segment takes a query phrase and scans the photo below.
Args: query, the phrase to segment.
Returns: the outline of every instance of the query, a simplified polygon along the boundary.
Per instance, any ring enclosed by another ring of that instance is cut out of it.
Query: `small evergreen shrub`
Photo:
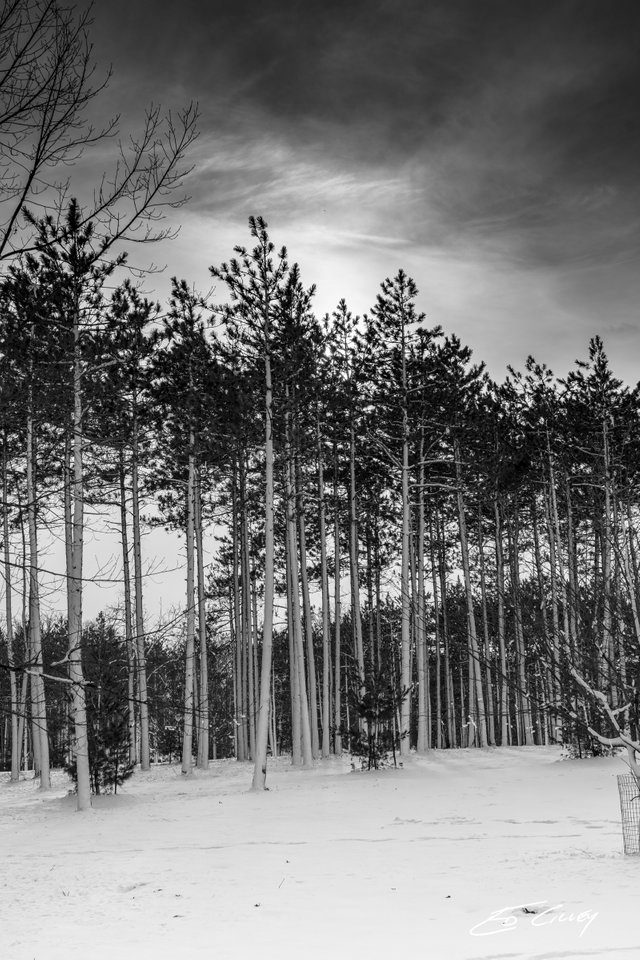
[[[84,633],[84,667],[87,684],[86,691],[87,727],[90,775],[92,792],[96,795],[103,793],[117,793],[117,788],[132,775],[134,768],[129,756],[129,741],[126,666],[115,630],[99,617],[96,623],[89,626]],[[77,782],[76,764],[74,759],[65,769],[73,781]]]
[[[354,706],[361,718],[365,721],[362,736],[351,738],[351,753],[355,756],[360,757],[362,769],[376,769],[393,764],[397,766],[396,750],[400,739],[396,726],[396,717],[404,700],[409,695],[409,690],[395,690],[390,682],[381,673],[377,672],[367,677],[362,690],[353,697]]]

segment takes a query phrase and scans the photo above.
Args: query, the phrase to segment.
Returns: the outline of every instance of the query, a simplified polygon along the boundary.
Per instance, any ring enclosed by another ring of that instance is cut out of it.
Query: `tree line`
[[[152,751],[167,753],[157,698],[150,713],[141,531],[144,509],[185,538],[185,610],[162,647],[174,708],[168,725],[179,733],[183,773],[228,753],[255,762],[254,786],[264,786],[267,754],[287,750],[303,766],[348,746],[375,761],[387,750],[563,742],[588,751],[593,743],[626,745],[633,760],[638,739],[638,393],[613,376],[601,340],[592,339],[587,358],[561,379],[532,358],[498,385],[456,336],[428,326],[416,306],[417,286],[402,270],[383,282],[370,313],[356,318],[342,300],[331,314],[318,318],[298,267],[273,246],[263,219],[250,219],[251,247],[236,247],[232,260],[210,268],[221,302],[211,303],[175,277],[165,309],[144,298],[128,278],[112,291],[105,287],[121,261],[95,255],[92,231],[73,200],[57,233],[49,220],[39,223],[35,249],[12,264],[0,284],[6,666],[14,775],[19,764],[21,716],[31,717],[31,754],[44,786],[48,778],[48,703],[65,693],[72,730],[66,749],[88,764],[86,636],[82,621],[82,546],[87,509],[108,509],[118,517],[122,549],[123,604],[119,628],[129,759],[148,769]],[[48,525],[63,531],[67,561],[67,651],[52,663],[43,655],[38,536]],[[217,543],[213,563],[205,563],[204,541],[213,533]],[[184,662],[176,711],[175,650]]]

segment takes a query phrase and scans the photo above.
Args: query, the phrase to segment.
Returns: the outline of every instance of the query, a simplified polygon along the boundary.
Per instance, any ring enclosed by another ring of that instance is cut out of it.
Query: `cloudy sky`
[[[229,257],[235,243],[248,243],[247,216],[263,214],[276,245],[286,244],[308,284],[317,283],[317,311],[331,310],[342,295],[358,314],[373,304],[380,281],[403,267],[418,283],[421,307],[431,321],[459,334],[500,379],[508,362],[520,367],[529,352],[563,374],[595,333],[601,333],[616,372],[634,384],[640,377],[640,4],[635,0],[440,0],[232,0],[114,0],[96,5],[93,34],[97,63],[113,65],[113,78],[101,101],[101,110],[121,113],[126,124],[139,122],[150,99],[174,109],[194,98],[201,106],[200,137],[192,156],[197,167],[189,182],[190,204],[180,212],[181,237],[153,256],[204,291],[209,285],[208,266]],[[162,293],[163,279],[147,282]]]

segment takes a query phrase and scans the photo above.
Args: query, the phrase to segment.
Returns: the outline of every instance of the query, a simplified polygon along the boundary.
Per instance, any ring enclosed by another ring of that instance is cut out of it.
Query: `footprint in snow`
[[[149,881],[142,881],[127,885],[121,885],[119,888],[120,891],[124,893],[128,893],[133,891],[141,887],[148,885]]]

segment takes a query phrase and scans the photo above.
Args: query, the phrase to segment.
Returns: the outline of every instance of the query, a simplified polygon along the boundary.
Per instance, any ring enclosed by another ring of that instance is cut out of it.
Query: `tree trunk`
[[[560,645],[557,609],[554,615],[554,628],[556,632],[557,641],[554,652],[558,665],[572,656],[572,642],[570,632],[569,604],[567,580],[565,573],[563,557],[563,548],[560,527],[557,499],[555,474],[549,440],[547,436],[547,452],[549,477],[548,490],[550,557],[555,567],[556,563],[562,602],[563,634],[563,641]],[[575,714],[577,707],[576,699],[573,699],[571,711]],[[597,582],[597,573],[594,573],[594,582]],[[558,688],[562,685],[559,679]],[[555,578],[555,568],[552,574]],[[557,605],[557,591],[555,595]],[[552,599],[554,594],[552,590]]]
[[[274,568],[274,489],[273,466],[273,428],[271,362],[268,346],[269,338],[268,319],[265,315],[265,448],[265,554],[263,636],[260,689],[260,702],[257,728],[255,765],[252,785],[254,790],[264,789],[266,785],[267,758],[273,637],[273,610],[275,573]]]
[[[148,771],[150,767],[149,721],[143,605],[141,541],[139,497],[137,420],[134,416],[133,428],[131,474],[132,492],[132,520],[135,588],[135,618],[137,674],[137,692],[140,726],[140,763],[142,771]]]
[[[488,742],[490,746],[495,746],[495,728],[493,703],[494,703],[492,679],[492,669],[490,651],[489,629],[486,584],[482,506],[479,501],[478,508],[478,543],[483,631],[483,641],[482,658],[485,664],[486,680],[486,704],[488,728]]]
[[[602,587],[603,610],[602,621],[602,654],[605,685],[613,710],[617,709],[619,700],[615,676],[615,656],[611,606],[612,584],[612,499],[608,428],[606,418],[602,425],[603,447],[603,470],[604,504],[602,523],[603,582]]]
[[[341,560],[340,539],[337,464],[337,455],[334,446],[334,479],[333,483],[334,501],[334,606],[335,641],[334,695],[334,751],[339,757],[342,753],[341,689]]]
[[[556,537],[552,519],[552,512],[550,488],[553,482],[553,473],[545,487],[545,518],[547,530],[547,538],[549,547],[550,586],[551,622],[551,640],[550,647],[551,669],[551,681],[550,688],[552,704],[559,707],[561,682],[560,675],[560,651],[561,647],[560,638],[559,613],[557,578],[556,545]]]
[[[324,490],[324,481],[320,425],[318,420],[317,426],[318,460],[318,475],[320,562],[322,621],[323,676],[322,685],[322,757],[327,758],[330,754],[330,710],[331,706],[330,687],[330,616],[327,559],[326,526],[326,512]]]
[[[40,789],[48,791],[51,787],[49,760],[49,747],[45,692],[43,672],[39,587],[37,523],[37,495],[35,439],[33,413],[33,391],[29,387],[29,411],[27,419],[26,444],[27,505],[29,548],[29,644],[32,660],[30,672],[32,703],[33,744],[35,767],[40,777]]]
[[[248,733],[249,747],[249,760],[255,760],[256,738],[256,729],[255,725],[256,713],[254,677],[254,648],[252,622],[251,584],[249,535],[248,530],[248,517],[244,511],[241,528],[242,540],[241,544],[242,586],[243,631],[245,639],[244,648],[244,670],[246,709],[246,716],[245,727]]]
[[[469,688],[469,703],[477,705],[477,720],[475,724],[479,746],[483,747],[487,746],[486,723],[486,717],[482,685],[481,668],[478,645],[471,579],[465,510],[462,488],[461,462],[459,442],[456,438],[454,442],[454,451],[457,486],[457,498],[461,553],[467,604],[467,618],[470,666],[470,677],[473,683],[474,689]],[[473,721],[473,711],[470,710],[469,722]]]
[[[626,507],[621,509],[622,517],[622,537],[623,541],[621,547],[622,567],[626,585],[626,595],[628,596],[632,614],[636,646],[640,649],[640,615],[635,580],[632,548],[631,544],[632,536],[632,521],[631,502],[627,501]]]
[[[291,433],[289,417],[287,412],[287,463],[286,490],[287,512],[287,545],[289,553],[290,580],[294,643],[296,666],[298,671],[300,704],[302,748],[302,762],[304,766],[312,765],[313,757],[305,672],[304,653],[299,592],[299,580],[298,557],[296,538],[296,520],[295,515],[297,499],[295,488],[295,476],[291,443]]]
[[[534,547],[534,558],[542,624],[542,635],[545,650],[549,650],[551,646],[549,623],[549,615],[544,581],[537,508],[535,494],[531,499],[531,508],[532,528]],[[547,746],[551,732],[551,716],[549,708],[550,692],[553,686],[553,671],[545,671],[544,661],[539,664],[540,674],[540,688],[541,703],[539,711],[540,721],[543,727],[543,742]]]
[[[67,569],[68,597],[68,667],[71,684],[71,714],[74,727],[74,751],[77,775],[77,810],[82,811],[91,807],[91,784],[89,762],[85,683],[82,662],[82,621],[84,520],[82,374],[79,338],[79,313],[76,308],[74,328],[73,408],[71,442],[71,537],[68,552],[71,567]]]
[[[287,590],[287,611],[290,691],[292,756],[292,765],[297,766],[302,765],[301,731],[300,677],[297,662],[297,652],[295,640],[295,635],[293,605],[293,599],[294,587],[292,583],[292,576],[289,545],[287,531],[285,548],[286,560]]]
[[[436,712],[435,725],[435,743],[436,749],[442,749],[444,744],[444,723],[442,709],[441,645],[439,609],[439,593],[437,568],[435,556],[433,524],[430,519],[430,558],[434,616],[435,675]]]
[[[409,460],[406,407],[403,406],[402,419],[402,474],[401,478],[402,490],[401,594],[401,661],[400,694],[402,698],[400,712],[400,754],[404,757],[408,756],[410,751],[411,676],[411,638],[410,625],[411,603],[410,576],[409,566],[410,562],[410,514],[409,491]]]
[[[244,686],[242,681],[243,673],[243,644],[244,630],[242,624],[240,592],[239,569],[240,562],[239,557],[240,524],[238,516],[238,502],[237,475],[234,467],[232,490],[232,568],[233,590],[233,611],[235,650],[234,691],[235,707],[234,715],[235,723],[236,759],[241,762],[246,760],[246,744],[244,735],[245,727],[243,718],[245,714],[243,698]],[[240,503],[240,511],[244,510],[244,505]]]
[[[428,652],[426,642],[426,622],[424,552],[425,525],[424,504],[424,430],[422,426],[419,450],[417,539],[416,550],[417,598],[416,613],[416,640],[418,687],[418,710],[417,751],[422,752],[431,748],[430,700]]]
[[[306,541],[306,533],[303,500],[299,482],[299,471],[298,474],[297,505],[300,557],[301,587],[302,591],[308,674],[309,715],[312,757],[316,759],[319,755],[318,709],[317,686],[315,656],[313,641],[313,630],[307,566]]]
[[[519,511],[517,499],[514,504],[511,559],[515,630],[517,662],[516,667],[518,679],[517,691],[519,739],[520,744],[531,746],[534,742],[531,709],[526,670],[520,589],[519,564]]]
[[[182,764],[182,775],[190,775],[192,770],[193,713],[194,707],[194,673],[195,639],[194,554],[195,553],[194,534],[194,498],[195,476],[194,433],[192,428],[189,438],[188,478],[186,496],[186,548],[187,570],[186,609],[187,613],[186,628],[184,702],[183,725]]]
[[[276,713],[275,692],[275,682],[274,673],[272,669],[271,694],[270,721],[269,736],[269,740],[271,748],[272,757],[277,758],[279,754],[278,741],[278,730]]]
[[[132,612],[129,553],[127,521],[124,452],[121,448],[120,455],[119,475],[120,483],[120,512],[123,567],[124,601],[124,624],[128,671],[128,720],[129,742],[129,758],[131,763],[135,763],[137,759],[136,728],[136,701],[135,694],[136,656],[134,640],[132,634]]]
[[[350,566],[352,609],[352,620],[359,689],[363,689],[365,672],[360,602],[360,587],[358,563],[358,528],[355,465],[355,435],[352,421],[350,428],[350,470],[349,493],[350,525]]]
[[[203,530],[201,492],[201,483],[199,473],[195,479],[195,521],[194,525],[197,569],[198,628],[199,646],[199,721],[197,767],[203,769],[208,769],[209,763],[209,698],[208,675],[207,640],[205,598],[205,582],[203,544]]]
[[[503,542],[502,535],[502,515],[500,503],[497,494],[494,500],[495,528],[496,563],[497,599],[497,625],[500,668],[499,707],[501,746],[510,745],[512,741],[510,725],[508,698],[508,671],[506,651],[505,624],[505,584]]]
[[[442,612],[442,625],[445,691],[445,704],[447,723],[447,741],[450,748],[458,747],[457,731],[455,717],[455,701],[451,663],[447,609],[445,535],[444,518],[440,527],[439,567],[440,571],[440,592]]]
[[[29,673],[23,669],[18,706],[18,766],[20,770],[22,757],[24,757],[25,770],[27,763],[27,736],[26,711]],[[27,605],[28,597],[28,569],[26,561],[27,551],[23,519],[21,516],[22,550],[22,567],[21,616],[23,636],[26,640],[28,632]]]
[[[21,743],[18,736],[18,698],[13,645],[12,582],[8,506],[8,487],[7,438],[5,432],[3,447],[3,534],[5,589],[5,606],[7,661],[9,672],[11,720],[11,782],[19,781],[20,773]]]

